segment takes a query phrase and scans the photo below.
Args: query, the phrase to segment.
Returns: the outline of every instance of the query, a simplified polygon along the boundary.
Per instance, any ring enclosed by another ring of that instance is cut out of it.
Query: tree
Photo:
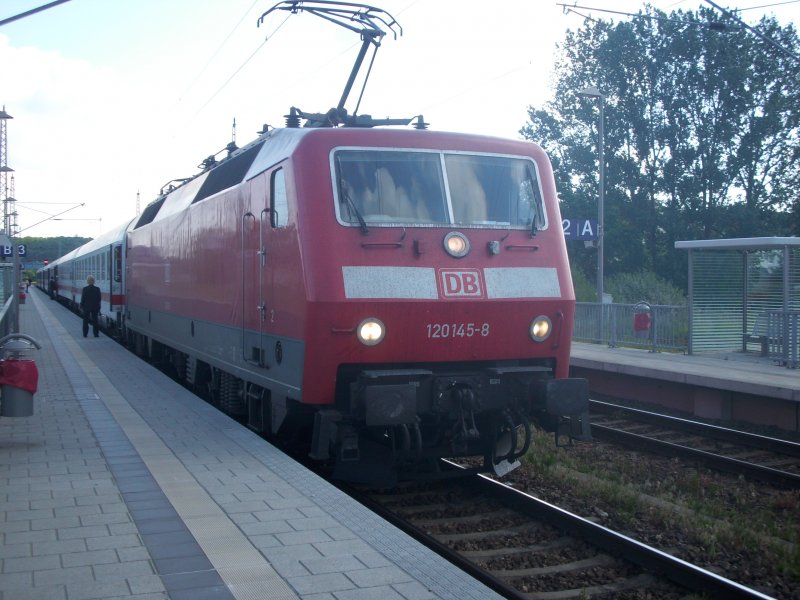
[[[666,14],[651,8],[627,22],[589,21],[579,30],[567,32],[555,70],[555,96],[544,108],[529,107],[529,121],[520,131],[525,138],[539,142],[551,156],[565,215],[581,219],[596,213],[598,101],[578,98],[577,91],[593,84],[605,94],[605,268],[608,275],[652,270],[671,281],[683,285],[686,278],[685,254],[674,251],[675,240],[800,234],[800,63],[729,21],[720,31],[717,14],[710,9]],[[782,28],[772,19],[763,19],[757,28],[797,55],[800,45],[793,26]],[[593,273],[594,253],[570,246],[571,259],[586,273]]]
[[[78,247],[90,241],[93,238],[87,238],[75,236],[67,237],[63,236],[46,238],[36,237],[26,237],[20,238],[19,243],[26,244],[27,252],[24,262],[41,264],[46,260],[53,261],[68,253]]]

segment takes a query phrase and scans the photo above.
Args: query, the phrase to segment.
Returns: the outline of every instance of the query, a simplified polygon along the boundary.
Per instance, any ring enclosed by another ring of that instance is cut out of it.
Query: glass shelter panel
[[[742,291],[744,276],[742,255],[738,252],[696,251],[692,253],[694,274],[693,279],[693,307],[692,348],[694,352],[729,350],[735,350],[741,346],[742,334]]]

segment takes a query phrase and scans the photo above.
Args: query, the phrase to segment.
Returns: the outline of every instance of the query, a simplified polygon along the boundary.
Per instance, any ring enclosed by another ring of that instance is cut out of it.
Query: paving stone
[[[6,544],[0,545],[0,559],[26,557],[31,556],[31,544],[27,543],[22,543],[18,544]]]
[[[334,593],[338,596],[341,591],[354,589],[356,587],[351,580],[339,573],[329,574],[305,576],[290,578],[289,582],[296,591],[300,594],[306,594],[324,592],[330,592]]]
[[[43,585],[35,588],[31,586],[17,588],[10,592],[4,592],[4,598],[9,598],[9,600],[67,600],[66,586],[62,585]]]
[[[85,526],[71,527],[58,529],[58,538],[63,540],[81,538],[90,538],[105,537],[110,535],[109,528],[105,525],[96,525],[92,526]]]
[[[76,583],[67,585],[67,592],[69,600],[96,600],[114,598],[131,598],[128,586],[126,582],[111,582],[107,583],[95,582],[89,583]]]
[[[84,539],[68,539],[42,542],[34,542],[32,545],[32,554],[36,556],[42,556],[52,554],[64,554],[69,553],[82,552],[86,550],[86,545]]]
[[[382,585],[387,585],[410,582],[413,579],[405,572],[393,565],[391,566],[368,569],[364,569],[349,571],[345,574],[360,587],[374,587]]]
[[[337,600],[372,600],[376,598],[383,600],[407,600],[399,592],[387,586],[381,586],[362,589],[354,589],[342,591],[336,593]]]
[[[60,557],[57,555],[51,555],[47,556],[35,556],[3,559],[3,578],[7,574],[21,571],[32,572],[39,570],[55,569],[60,566]]]
[[[94,581],[93,573],[91,568],[87,566],[74,567],[47,569],[34,569],[34,586],[58,584],[63,584],[67,585],[77,583],[84,583]]]
[[[143,560],[121,563],[96,564],[92,567],[94,575],[97,581],[112,581],[123,580],[132,577],[139,577],[154,574],[153,564],[149,560]]]
[[[120,562],[116,553],[105,550],[96,550],[94,551],[86,551],[67,554],[62,554],[62,563],[64,567],[85,566],[89,566]]]

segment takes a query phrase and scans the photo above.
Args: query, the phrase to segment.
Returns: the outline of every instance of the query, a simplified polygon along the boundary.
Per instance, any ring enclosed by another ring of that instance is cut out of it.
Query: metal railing
[[[767,311],[767,336],[768,352],[770,359],[779,361],[789,368],[797,368],[800,362],[798,342],[800,319],[800,311]]]
[[[604,343],[610,346],[628,346],[648,349],[654,353],[663,350],[688,352],[688,307],[676,305],[653,305],[643,302],[635,304],[606,304],[577,302],[576,306],[575,323],[572,340],[593,343]]]
[[[17,305],[13,301],[13,296],[9,296],[5,302],[5,303],[0,311],[0,337],[4,337],[8,335],[13,331],[15,319],[14,311]]]

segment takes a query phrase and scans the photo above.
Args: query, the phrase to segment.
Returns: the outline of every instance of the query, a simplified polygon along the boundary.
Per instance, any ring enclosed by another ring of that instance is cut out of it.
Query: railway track
[[[709,467],[788,489],[800,489],[800,444],[789,441],[721,427],[600,401],[592,400],[590,406],[592,418],[592,435],[598,439],[622,444],[672,457],[676,456],[696,460]]]
[[[408,483],[390,490],[347,490],[359,500],[507,598],[550,600],[574,598],[683,598],[691,591],[717,598],[769,598],[763,594],[705,570],[484,476],[473,476],[446,480]]]

